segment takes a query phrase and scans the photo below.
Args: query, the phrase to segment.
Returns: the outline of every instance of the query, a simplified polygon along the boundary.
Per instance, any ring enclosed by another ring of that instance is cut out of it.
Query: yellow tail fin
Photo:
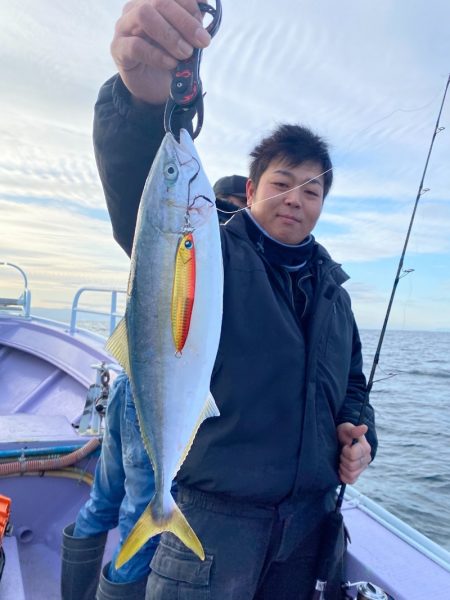
[[[163,514],[155,508],[160,504],[158,496],[155,496],[144,511],[125,541],[116,559],[115,568],[118,569],[124,564],[152,537],[164,531],[170,531],[175,535],[203,561],[205,558],[205,554],[201,543],[171,496],[170,509]],[[162,515],[159,517],[155,516],[158,514]]]

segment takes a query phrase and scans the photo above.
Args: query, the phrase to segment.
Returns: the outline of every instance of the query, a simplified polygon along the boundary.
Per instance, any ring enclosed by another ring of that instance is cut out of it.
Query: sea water
[[[387,331],[383,344],[370,400],[375,410],[379,445],[376,458],[357,483],[356,489],[380,504],[386,509],[446,549],[450,550],[450,332],[408,331]],[[380,332],[364,330],[360,332],[363,345],[364,369],[368,378]]]

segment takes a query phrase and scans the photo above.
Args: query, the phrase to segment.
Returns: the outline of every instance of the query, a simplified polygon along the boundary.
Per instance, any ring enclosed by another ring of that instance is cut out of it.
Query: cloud
[[[90,133],[84,133],[63,131],[58,124],[17,116],[8,120],[12,127],[10,131],[4,131],[0,141],[0,196],[19,197],[27,196],[31,198],[50,197],[57,197],[79,203],[80,206],[95,207],[103,204],[102,195],[92,150]],[[33,136],[31,139],[26,128],[27,123],[33,130]]]
[[[379,300],[385,291],[379,278],[372,278],[378,263],[399,257],[448,72],[450,7],[447,0],[420,0],[407,4],[385,0],[376,2],[283,0],[279,3],[250,0],[240,3],[224,0],[223,24],[216,39],[203,54],[202,75],[205,92],[205,126],[196,143],[211,181],[229,173],[247,173],[249,150],[277,123],[288,121],[307,123],[330,141],[335,168],[335,186],[327,200],[317,235],[337,258],[357,270],[356,307],[364,320],[377,319]],[[2,92],[0,99],[0,250],[4,256],[25,266],[32,279],[36,302],[62,302],[82,282],[126,283],[128,260],[112,239],[94,159],[91,136],[93,108],[100,85],[115,71],[108,49],[115,24],[124,3],[120,0],[79,0],[75,3],[58,0],[0,2],[0,20],[9,25],[3,29],[0,56],[2,67]],[[441,121],[448,128],[437,137],[425,184],[431,189],[421,200],[410,244],[409,254],[431,262],[438,256],[446,271],[450,262],[449,237],[446,230],[450,215],[449,131],[450,106],[446,106]],[[439,320],[429,298],[427,317],[414,313],[419,322]]]
[[[35,304],[51,306],[72,297],[75,291],[83,285],[96,285],[126,287],[129,261],[123,252],[112,239],[111,228],[109,222],[90,218],[74,211],[37,204],[19,204],[11,201],[0,200],[0,213],[2,217],[0,227],[0,256],[10,262],[17,263],[28,273]]]
[[[337,167],[350,172],[355,165],[361,175],[358,187],[366,195],[374,195],[382,180],[395,179],[406,195],[412,182],[417,186],[442,95],[448,70],[446,59],[450,52],[450,46],[444,25],[436,22],[437,17],[443,19],[450,11],[444,1],[436,2],[432,12],[426,2],[416,2],[407,19],[410,27],[405,27],[405,11],[401,4],[386,0],[375,3],[335,2],[306,3],[283,1],[283,17],[277,4],[261,7],[261,3],[249,2],[235,11],[224,9],[224,26],[204,56],[203,77],[207,93],[205,133],[200,142],[207,156],[221,155],[220,164],[211,166],[212,177],[217,178],[223,165],[245,173],[247,166],[247,153],[258,139],[280,121],[299,121],[310,125],[331,140]],[[441,29],[445,51],[438,54],[430,52]],[[439,159],[448,155],[448,144]],[[442,185],[441,196],[450,188]],[[446,182],[450,185],[450,176],[447,169]]]
[[[335,199],[331,206],[326,205],[316,232],[317,237],[331,251],[337,260],[345,262],[365,262],[370,263],[384,258],[399,257],[403,248],[412,212],[413,202],[407,207],[393,201],[389,210],[376,209],[376,203],[366,200],[369,210],[363,209],[364,199],[354,204],[345,199]],[[450,237],[448,233],[448,224],[450,217],[450,204],[431,202],[419,206],[416,215],[407,250],[409,255],[419,255],[446,254],[450,252]]]

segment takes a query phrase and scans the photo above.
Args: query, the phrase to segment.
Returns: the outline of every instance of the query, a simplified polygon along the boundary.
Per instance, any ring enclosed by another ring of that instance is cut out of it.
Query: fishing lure
[[[202,49],[195,48],[191,57],[179,62],[173,74],[170,94],[165,107],[164,121],[165,131],[172,134],[179,143],[180,139],[180,130],[186,121],[190,122],[193,116],[197,115],[197,125],[192,134],[193,139],[199,135],[203,122],[203,93],[199,70],[202,53]],[[177,356],[181,356],[189,331],[195,295],[195,282],[196,270],[194,241],[192,233],[188,226],[189,222],[189,206],[186,218],[186,228],[182,231],[175,258],[175,267],[172,294],[171,311],[172,333]],[[202,13],[209,13],[212,17],[212,21],[206,29],[212,38],[216,34],[221,22],[222,14],[221,0],[216,0],[216,8],[206,3],[199,2],[199,8]]]
[[[181,235],[177,249],[175,259],[175,267],[172,294],[171,314],[172,332],[175,347],[177,355],[180,355],[185,345],[189,330],[195,295],[196,265],[194,240],[192,232],[188,232]]]

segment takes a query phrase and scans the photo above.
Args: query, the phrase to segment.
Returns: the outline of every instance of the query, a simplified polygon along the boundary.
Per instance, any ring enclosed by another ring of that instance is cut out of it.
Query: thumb
[[[361,424],[363,425],[354,426],[352,431],[351,433],[352,439],[357,439],[361,437],[367,433],[368,429],[367,425]]]
[[[351,423],[343,423],[338,427],[339,435],[339,439],[342,445],[351,445],[352,441],[361,437],[367,433],[368,427],[364,424],[355,426]]]

